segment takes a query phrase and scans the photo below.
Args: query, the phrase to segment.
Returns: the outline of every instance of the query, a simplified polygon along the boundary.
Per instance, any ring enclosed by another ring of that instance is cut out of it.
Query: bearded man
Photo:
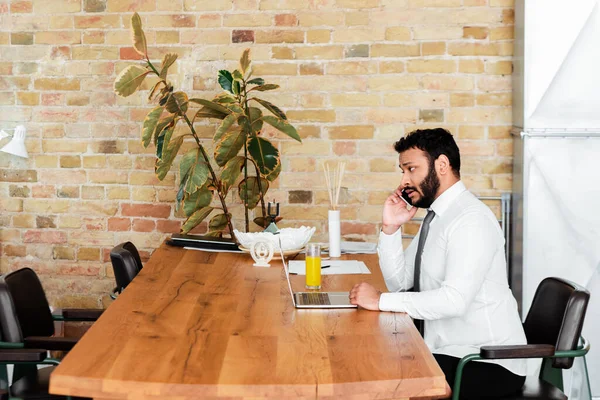
[[[449,385],[453,386],[456,367],[461,357],[473,353],[478,353],[481,346],[526,344],[526,339],[518,312],[517,304],[508,286],[503,234],[496,218],[490,209],[466,189],[460,178],[460,156],[458,147],[451,134],[445,128],[415,130],[394,144],[399,156],[399,166],[403,174],[400,184],[384,203],[382,225],[378,246],[379,262],[389,293],[380,293],[372,286],[364,282],[355,286],[350,293],[351,302],[369,310],[404,312],[413,318],[426,343],[444,372]],[[526,372],[526,360],[488,360],[468,363],[464,371],[461,387],[461,398],[474,399],[505,396],[517,392],[524,384]],[[428,210],[418,234],[407,248],[403,249],[401,227],[414,217],[418,208]]]

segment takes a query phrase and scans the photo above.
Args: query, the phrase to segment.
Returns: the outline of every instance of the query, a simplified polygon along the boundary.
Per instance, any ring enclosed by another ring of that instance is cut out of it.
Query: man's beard
[[[424,209],[429,208],[436,198],[436,194],[440,186],[440,182],[436,172],[434,163],[430,163],[429,170],[428,174],[419,185],[419,191],[421,195],[420,199],[412,204],[413,206]],[[414,190],[416,188],[410,188]]]

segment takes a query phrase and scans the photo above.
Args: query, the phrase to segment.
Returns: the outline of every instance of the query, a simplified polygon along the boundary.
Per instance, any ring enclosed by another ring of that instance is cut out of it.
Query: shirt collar
[[[460,194],[467,190],[463,183],[460,180],[443,192],[432,204],[430,208],[434,211],[437,216],[441,216],[455,200]]]

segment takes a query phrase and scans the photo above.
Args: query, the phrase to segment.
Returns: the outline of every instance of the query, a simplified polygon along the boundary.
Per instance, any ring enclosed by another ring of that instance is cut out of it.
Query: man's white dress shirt
[[[459,181],[439,196],[430,207],[436,214],[431,222],[421,260],[420,292],[404,292],[413,287],[415,255],[420,233],[413,240],[404,252],[400,229],[390,236],[381,232],[378,246],[379,262],[389,292],[381,295],[379,307],[382,311],[406,312],[411,317],[425,320],[425,343],[433,353],[444,354],[460,358],[470,353],[478,353],[481,346],[490,345],[515,345],[527,343],[515,300],[508,286],[503,234],[495,216],[490,209],[465,188],[464,184]],[[519,375],[527,375],[527,364],[525,360],[495,360],[486,362],[494,362]]]

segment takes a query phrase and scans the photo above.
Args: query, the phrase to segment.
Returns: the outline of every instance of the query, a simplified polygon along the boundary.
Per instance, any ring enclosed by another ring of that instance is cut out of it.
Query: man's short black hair
[[[412,148],[416,148],[425,152],[429,159],[431,166],[439,156],[443,154],[447,156],[453,171],[456,177],[460,179],[460,155],[458,147],[452,135],[448,130],[441,128],[433,129],[419,129],[411,132],[407,135],[396,142],[394,147],[397,152],[401,153]]]

